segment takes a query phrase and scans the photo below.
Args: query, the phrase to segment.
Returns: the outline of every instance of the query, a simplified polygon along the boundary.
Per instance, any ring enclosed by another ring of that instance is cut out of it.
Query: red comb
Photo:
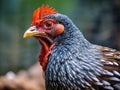
[[[56,10],[52,8],[48,5],[44,6],[43,4],[42,6],[34,11],[32,19],[32,23],[31,24],[32,26],[35,25],[39,24],[41,19],[47,15],[52,14],[56,14],[58,12],[54,11]]]

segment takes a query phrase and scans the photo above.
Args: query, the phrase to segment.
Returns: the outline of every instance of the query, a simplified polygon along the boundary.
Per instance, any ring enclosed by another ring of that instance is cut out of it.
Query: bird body
[[[39,56],[39,60],[45,72],[46,90],[120,90],[120,52],[113,49],[97,45],[92,44],[85,39],[81,32],[67,16],[62,14],[57,13],[52,9],[48,6],[44,7],[43,5],[42,7],[42,13],[47,9],[45,8],[50,8],[47,12],[49,11],[49,13],[45,14],[44,18],[40,19],[41,17],[40,13],[37,15],[37,14],[33,15],[35,18],[35,15],[39,16],[37,23],[39,21],[37,24],[34,18],[34,23],[32,27],[35,26],[36,31],[35,32],[32,28],[28,34],[28,30],[24,35],[24,37],[35,36],[39,41],[42,45],[42,49]],[[52,22],[53,24],[50,22],[46,24],[46,20],[49,21],[53,20]],[[33,32],[34,31],[34,34],[31,34],[31,31]],[[48,28],[46,30],[46,27],[50,27]],[[53,12],[51,14],[50,10],[51,11]],[[41,23],[44,23],[43,26]],[[42,26],[42,29],[38,29],[41,28]]]

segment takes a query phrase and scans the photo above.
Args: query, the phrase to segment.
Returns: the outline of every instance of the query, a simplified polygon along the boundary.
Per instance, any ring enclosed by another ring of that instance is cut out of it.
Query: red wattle
[[[40,40],[41,45],[42,43],[42,48],[38,58],[41,66],[42,66],[43,71],[45,71],[47,66],[49,56],[51,53],[52,49],[55,45],[55,43],[51,44],[53,45],[48,45],[46,42],[41,39]]]

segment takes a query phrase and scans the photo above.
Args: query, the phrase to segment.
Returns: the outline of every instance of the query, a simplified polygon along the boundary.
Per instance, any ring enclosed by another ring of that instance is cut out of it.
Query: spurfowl
[[[47,90],[120,90],[120,52],[114,49],[97,45],[92,44],[86,40],[82,33],[67,16],[56,12],[54,9],[47,5],[46,6],[42,5],[41,7],[34,11],[31,26],[24,34],[24,38],[30,37],[33,36],[39,41],[42,46],[42,48],[39,57],[39,61],[45,73],[46,89]]]

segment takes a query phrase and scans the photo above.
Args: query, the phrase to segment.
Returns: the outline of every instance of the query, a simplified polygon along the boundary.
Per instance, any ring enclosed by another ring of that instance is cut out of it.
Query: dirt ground
[[[42,70],[39,64],[36,64],[32,66],[29,70],[25,71],[26,70],[20,70],[16,75],[15,73],[11,71],[6,74],[5,76],[1,76],[0,79],[0,90],[45,90],[45,86],[44,81],[45,83],[44,79],[44,75]]]

